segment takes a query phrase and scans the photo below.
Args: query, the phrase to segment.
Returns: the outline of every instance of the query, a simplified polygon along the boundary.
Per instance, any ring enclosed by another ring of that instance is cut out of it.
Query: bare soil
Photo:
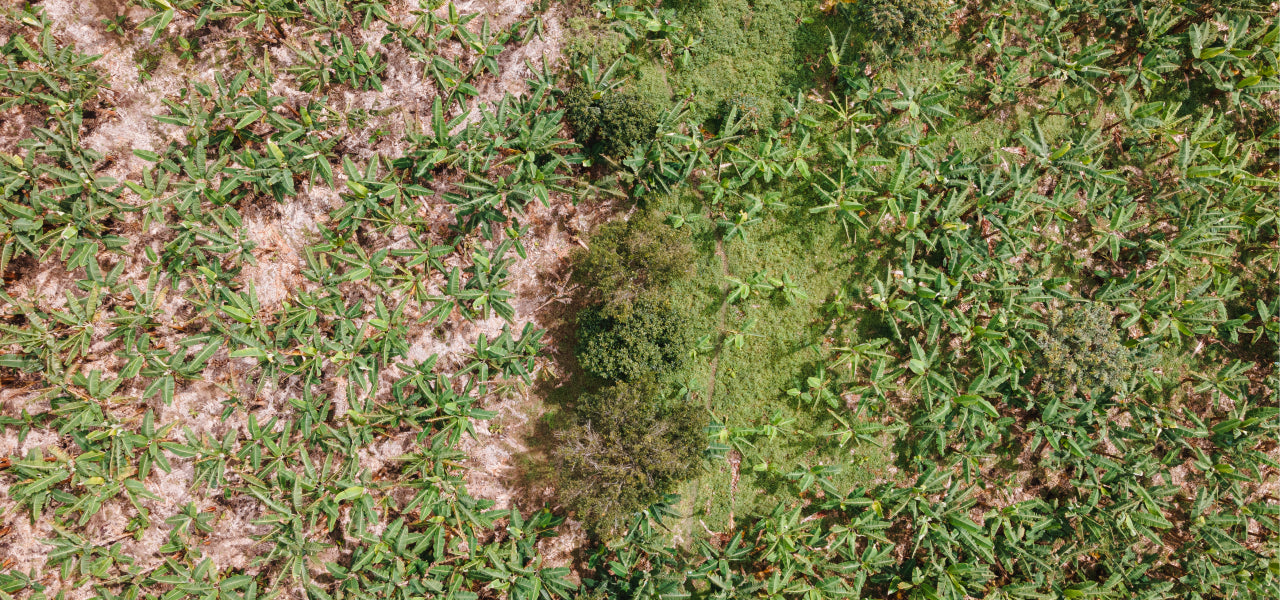
[[[96,64],[107,76],[103,114],[82,137],[84,145],[109,157],[100,173],[124,181],[139,181],[150,163],[131,153],[136,150],[158,151],[182,137],[182,129],[153,119],[167,110],[162,101],[196,82],[211,84],[218,73],[226,73],[231,46],[252,34],[215,25],[197,33],[191,20],[181,16],[168,26],[168,33],[201,36],[201,51],[194,60],[183,61],[173,52],[162,52],[158,66],[146,73],[138,68],[138,52],[155,48],[144,33],[133,29],[125,36],[108,32],[103,21],[122,14],[135,25],[149,14],[126,0],[46,0],[39,4],[54,22],[56,37],[85,54],[102,55]],[[253,523],[262,509],[251,497],[215,498],[206,488],[192,489],[193,467],[189,460],[173,460],[173,472],[155,471],[146,484],[161,500],[143,500],[154,524],[137,541],[123,529],[134,510],[121,500],[109,502],[88,524],[95,539],[122,542],[122,552],[147,569],[163,560],[158,551],[169,535],[164,521],[188,503],[217,512],[216,525],[204,550],[217,568],[248,569],[255,555],[264,549],[252,539],[266,529]],[[382,91],[338,89],[328,97],[334,110],[366,109],[371,116],[362,126],[341,130],[338,151],[357,160],[396,155],[404,150],[404,133],[426,125],[437,90],[418,63],[397,46],[382,46],[386,23],[375,23],[358,40],[387,55]],[[318,184],[281,203],[261,203],[242,211],[248,235],[257,244],[255,265],[245,269],[239,279],[255,289],[265,316],[308,285],[301,274],[306,248],[316,238],[317,226],[340,201],[335,190]],[[477,423],[478,438],[462,444],[470,458],[469,489],[472,496],[494,500],[498,506],[534,510],[552,499],[548,488],[532,490],[518,474],[519,458],[530,450],[525,437],[533,434],[542,404],[532,389],[524,387],[485,399],[485,408],[499,413],[491,424]],[[511,266],[518,333],[526,322],[544,328],[543,315],[566,300],[566,256],[595,221],[564,197],[555,197],[550,206],[534,206],[524,221],[534,224],[526,243],[529,257]],[[157,424],[175,424],[171,439],[182,441],[185,431],[219,437],[232,430],[246,433],[249,412],[261,421],[289,412],[285,391],[268,387],[249,407],[224,421],[220,418],[228,395],[216,382],[238,379],[253,361],[217,359],[202,380],[179,386],[171,406],[156,398],[139,402],[140,389],[119,390],[133,401],[120,409],[136,419],[149,408],[157,414]],[[9,533],[0,535],[0,561],[19,571],[45,573],[46,596],[65,593],[70,600],[89,597],[91,589],[63,589],[63,582],[44,566],[50,547],[42,542],[52,535],[47,517],[34,522],[7,497],[8,483],[0,482],[0,516]],[[482,81],[477,106],[492,104],[508,94],[524,94],[530,65],[557,64],[563,39],[561,5],[544,13],[545,35],[522,45],[511,45],[498,57],[502,75]],[[496,318],[477,323],[462,322],[411,331],[408,362],[419,362],[436,353],[441,369],[459,364],[481,333],[493,337],[505,322]],[[35,299],[44,310],[62,309],[64,295],[83,274],[65,272],[54,263],[27,265],[5,289],[16,297]],[[484,13],[470,24],[477,31],[486,16],[498,28],[527,17],[535,3],[528,0],[473,0],[456,3],[459,11]],[[36,448],[69,450],[70,441],[40,428],[20,440],[17,432],[7,428],[0,437],[0,456],[21,456]],[[0,151],[13,153],[17,142],[43,123],[38,113],[19,107],[0,115]],[[411,447],[411,435],[377,440],[360,451],[361,464],[373,473],[382,472]],[[11,417],[48,408],[47,402],[33,400],[40,390],[18,385],[0,386],[0,411]],[[585,537],[578,523],[568,522],[561,537],[542,541],[549,562],[570,566],[574,550]],[[268,52],[281,74],[271,92],[291,100],[304,97],[293,77],[282,72],[294,59],[282,46]],[[145,246],[160,248],[159,227],[144,232],[135,221],[126,274],[143,273],[137,257]],[[179,290],[166,290],[167,344],[176,343],[186,305]],[[420,208],[437,222],[442,238],[453,218],[444,199],[434,198]],[[407,26],[418,2],[400,0],[389,5],[392,17]],[[122,366],[117,358],[107,353],[82,366],[113,374]],[[344,381],[331,382],[335,416],[345,413]],[[126,191],[125,202],[139,201]],[[551,335],[550,345],[565,343]]]

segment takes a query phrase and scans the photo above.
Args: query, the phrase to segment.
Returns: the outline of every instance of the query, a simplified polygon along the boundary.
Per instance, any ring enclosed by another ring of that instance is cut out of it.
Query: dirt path
[[[723,343],[716,348],[711,363],[711,370],[705,402],[705,408],[710,411],[717,379],[719,358],[723,350]],[[717,239],[715,253],[720,258],[721,275],[726,278],[731,275],[727,261],[727,256],[725,252],[723,239]],[[728,304],[727,297],[727,284],[721,288],[725,298],[722,302],[718,313],[716,331],[718,332],[724,329]],[[712,216],[709,208],[706,216],[711,222]]]

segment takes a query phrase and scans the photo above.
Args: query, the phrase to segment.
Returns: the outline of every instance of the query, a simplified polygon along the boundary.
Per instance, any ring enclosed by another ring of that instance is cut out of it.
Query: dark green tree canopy
[[[629,154],[633,144],[642,143],[654,138],[659,119],[658,108],[637,93],[625,91],[594,91],[580,84],[569,90],[564,97],[565,115],[574,132],[575,138],[590,151],[609,156],[620,156]]]
[[[693,339],[693,326],[691,317],[667,299],[644,297],[633,303],[631,310],[625,313],[611,312],[603,304],[582,309],[578,317],[578,360],[585,371],[602,378],[617,381],[633,381],[651,375],[659,375],[679,370],[685,366]]]
[[[554,458],[560,472],[559,494],[577,513],[576,517],[595,527],[597,533],[606,534],[617,530],[635,512],[660,499],[679,482],[696,474],[705,445],[706,413],[686,402],[666,398],[661,386],[654,377],[644,377],[631,382],[621,383],[578,397],[576,424],[556,434],[559,441]]]
[[[858,0],[846,5],[855,24],[866,29],[869,38],[891,49],[902,49],[921,46],[937,38],[946,30],[954,4],[951,0]]]
[[[667,287],[692,272],[695,254],[686,230],[675,229],[648,213],[641,213],[626,221],[614,221],[603,226],[591,237],[589,248],[577,250],[572,258],[575,281],[586,288],[592,302],[603,302],[609,314],[630,312],[632,303],[644,295]]]
[[[1043,385],[1049,391],[1062,394],[1076,394],[1098,400],[1101,395],[1122,392],[1133,377],[1137,362],[1133,350],[1124,344],[1119,331],[1113,324],[1112,316],[1106,305],[1088,304],[1050,310],[1048,321],[1049,329],[1039,334],[1037,339],[1042,351],[1039,363],[1039,372],[1044,376]]]

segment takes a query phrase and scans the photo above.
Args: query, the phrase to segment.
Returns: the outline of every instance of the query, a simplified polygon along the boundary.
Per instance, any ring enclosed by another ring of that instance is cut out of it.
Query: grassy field
[[[805,379],[818,373],[833,339],[846,339],[849,332],[830,330],[823,308],[846,282],[859,282],[861,274],[881,269],[878,256],[850,245],[840,225],[816,222],[808,214],[806,190],[798,190],[792,204],[771,210],[742,238],[725,243],[723,259],[717,251],[718,229],[705,218],[685,226],[693,228],[700,259],[696,276],[678,287],[679,298],[696,306],[718,347],[692,371],[688,385],[704,402],[711,387],[713,362],[715,383],[708,406],[718,423],[730,428],[757,429],[772,422],[783,424],[785,430],[770,437],[767,432],[745,436],[752,445],[741,447],[741,464],[714,461],[706,475],[684,489],[694,493],[687,501],[690,519],[702,520],[715,531],[727,527],[729,514],[755,514],[794,497],[785,482],[785,474],[822,465],[839,467],[839,474],[832,478],[841,485],[855,486],[887,478],[891,455],[889,449],[858,440],[842,446],[832,436],[840,424],[820,405],[787,395],[789,388],[805,389]],[[782,292],[753,292],[747,299],[725,306],[729,284],[723,272],[742,281],[757,275],[789,280],[797,286],[794,301],[788,301]],[[654,202],[652,210],[673,215],[695,214],[706,207],[692,196]],[[728,339],[740,332],[744,334],[741,348]],[[723,307],[724,323],[718,322]]]

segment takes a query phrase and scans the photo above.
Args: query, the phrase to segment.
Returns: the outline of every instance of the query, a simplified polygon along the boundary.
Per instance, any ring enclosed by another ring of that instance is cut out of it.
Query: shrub
[[[576,516],[598,533],[607,534],[619,530],[633,513],[658,500],[680,482],[696,474],[705,442],[706,413],[686,403],[666,400],[655,378],[649,377],[628,383],[620,383],[580,397],[577,403],[575,425],[557,434],[559,443],[553,454],[559,475],[558,489],[561,499],[578,512]]]
[[[617,381],[633,381],[652,374],[661,374],[677,371],[685,365],[693,340],[691,319],[687,313],[676,308],[669,299],[643,297],[632,304],[631,310],[624,313],[609,311],[605,305],[596,305],[580,310],[578,317],[578,360],[585,371],[602,378]]]
[[[572,258],[575,281],[584,287],[592,301],[604,303],[611,314],[624,314],[630,311],[631,304],[641,296],[662,289],[692,273],[695,254],[686,230],[673,228],[650,214],[641,214],[627,221],[615,221],[602,226],[590,239],[589,248],[577,250]]]
[[[1042,351],[1039,371],[1043,378],[1043,385],[1047,391],[1067,395],[1083,395],[1095,400],[1127,389],[1135,373],[1136,361],[1133,350],[1125,346],[1117,329],[1113,326],[1111,314],[1106,306],[1098,304],[1070,307],[1066,310],[1052,309],[1049,315],[1048,329],[1038,335],[1038,341]]]
[[[896,49],[916,47],[933,41],[946,30],[953,7],[953,0],[858,0],[844,4],[856,24],[866,28],[868,38],[879,42],[886,47]]]
[[[658,120],[658,108],[634,92],[613,91],[597,92],[579,84],[565,93],[564,101],[566,118],[574,131],[575,138],[589,150],[603,155],[618,156],[629,154],[633,144],[646,142],[654,138]]]

